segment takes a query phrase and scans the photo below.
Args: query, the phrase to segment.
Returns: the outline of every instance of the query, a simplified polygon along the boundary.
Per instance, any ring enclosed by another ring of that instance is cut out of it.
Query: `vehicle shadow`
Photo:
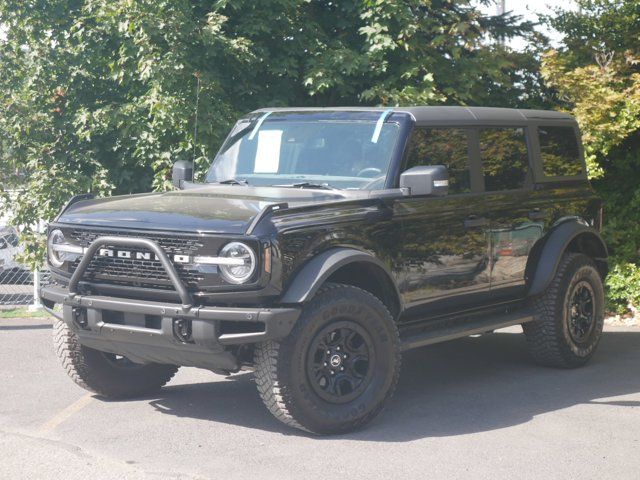
[[[385,411],[364,430],[340,437],[359,440],[399,442],[434,436],[448,436],[488,431],[525,423],[538,415],[582,404],[628,407],[640,406],[640,401],[619,399],[607,402],[607,398],[640,392],[640,332],[609,331],[605,333],[598,351],[589,365],[583,368],[571,370],[550,369],[534,365],[527,356],[524,335],[509,333],[497,333],[475,338],[468,338],[411,351],[404,356],[401,379],[396,392]],[[251,373],[232,376],[224,381],[191,385],[168,386],[149,403],[163,413],[272,431],[288,435],[306,435],[281,424],[267,412],[257,395]]]

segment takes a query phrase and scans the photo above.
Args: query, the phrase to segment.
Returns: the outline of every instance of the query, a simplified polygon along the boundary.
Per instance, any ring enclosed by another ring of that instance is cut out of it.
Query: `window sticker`
[[[262,130],[258,132],[258,142],[255,160],[254,173],[278,173],[279,167],[281,145],[283,130]]]

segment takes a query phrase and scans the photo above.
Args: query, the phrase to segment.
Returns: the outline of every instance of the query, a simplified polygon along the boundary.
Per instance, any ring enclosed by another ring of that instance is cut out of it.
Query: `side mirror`
[[[191,182],[193,179],[193,163],[185,160],[181,160],[174,163],[172,171],[172,183],[175,187],[179,189],[184,189],[184,182]]]
[[[449,175],[446,167],[442,165],[436,165],[432,166],[419,166],[413,167],[403,172],[400,177],[400,188],[409,189],[409,195],[415,196],[420,195],[445,196],[448,193],[449,181]]]

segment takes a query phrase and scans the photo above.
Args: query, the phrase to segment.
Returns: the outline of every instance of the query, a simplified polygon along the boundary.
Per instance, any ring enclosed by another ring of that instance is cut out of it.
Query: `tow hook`
[[[87,329],[88,325],[87,310],[83,308],[73,307],[73,321],[79,328],[83,329]]]
[[[192,334],[192,324],[191,320],[179,318],[173,321],[173,332],[176,339],[183,343],[193,343]]]

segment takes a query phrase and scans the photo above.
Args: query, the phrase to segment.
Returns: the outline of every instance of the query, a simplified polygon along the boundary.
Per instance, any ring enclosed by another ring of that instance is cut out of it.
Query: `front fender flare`
[[[296,273],[279,303],[286,304],[296,304],[303,303],[311,299],[331,275],[342,267],[355,262],[364,262],[372,264],[384,271],[390,282],[394,287],[397,298],[401,299],[396,285],[386,267],[379,259],[368,253],[351,248],[340,247],[330,249],[316,256],[308,262]]]
[[[556,273],[561,257],[574,239],[581,235],[587,235],[599,244],[600,250],[604,255],[595,259],[599,261],[606,260],[608,255],[606,245],[598,231],[581,223],[570,221],[561,224],[554,229],[544,243],[539,254],[533,259],[536,263],[535,273],[530,285],[528,296],[533,296],[541,294],[548,286]]]

